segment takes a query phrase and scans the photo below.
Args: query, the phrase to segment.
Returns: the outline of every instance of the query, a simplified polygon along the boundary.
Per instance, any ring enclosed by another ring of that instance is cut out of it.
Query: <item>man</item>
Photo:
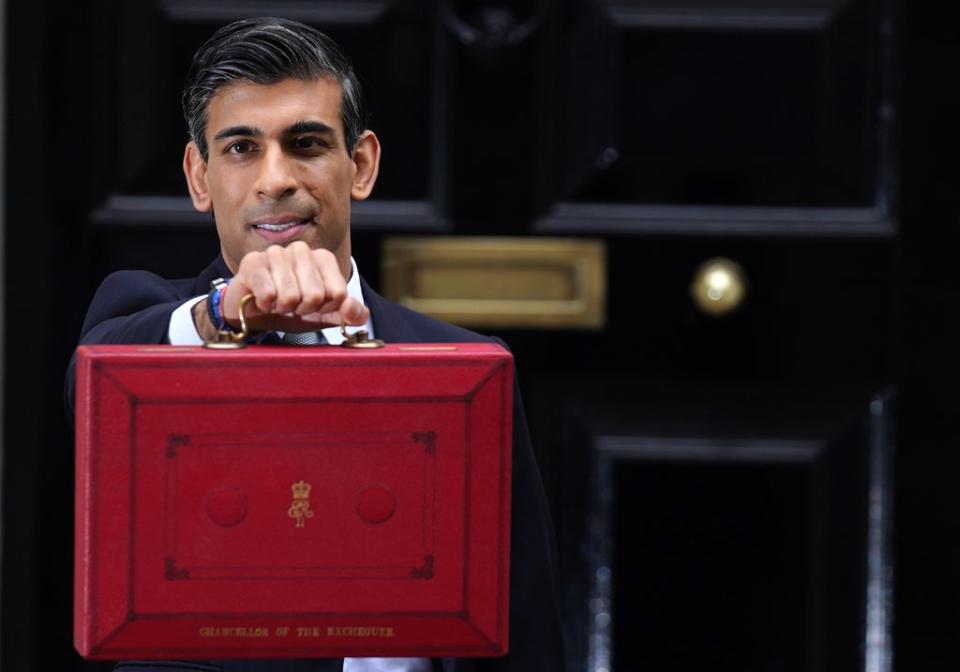
[[[489,340],[474,333],[430,319],[384,300],[363,282],[352,259],[349,226],[351,200],[368,198],[377,178],[381,150],[375,134],[365,128],[360,89],[349,61],[329,38],[305,25],[276,18],[239,21],[221,29],[196,53],[183,94],[184,113],[191,134],[182,163],[194,207],[214,215],[221,247],[219,257],[195,279],[166,280],[145,272],[120,272],[107,277],[95,296],[82,329],[81,343],[154,343],[197,344],[220,329],[238,326],[240,298],[250,293],[256,297],[245,313],[252,329],[292,335],[321,333],[328,342],[340,342],[340,322],[364,328],[389,342],[464,342]],[[120,670],[343,670],[347,672],[405,672],[485,670],[563,670],[563,649],[557,612],[552,530],[518,395],[514,411],[510,636],[510,653],[502,659],[429,661],[421,659],[348,659],[344,661],[227,661],[219,663],[140,662],[121,664]],[[73,364],[67,378],[68,403],[72,409]]]

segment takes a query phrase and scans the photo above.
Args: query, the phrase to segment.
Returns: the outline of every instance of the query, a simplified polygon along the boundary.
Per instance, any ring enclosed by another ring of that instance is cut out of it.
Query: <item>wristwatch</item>
[[[229,281],[222,278],[216,278],[210,282],[210,291],[207,297],[207,312],[211,322],[218,331],[228,330],[231,331],[238,331],[226,322],[221,303],[223,298],[225,288],[229,285]]]

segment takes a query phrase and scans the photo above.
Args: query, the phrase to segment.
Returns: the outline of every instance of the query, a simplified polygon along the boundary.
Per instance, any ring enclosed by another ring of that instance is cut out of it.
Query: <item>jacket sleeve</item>
[[[512,471],[509,653],[504,658],[476,659],[475,666],[476,672],[528,672],[532,670],[548,670],[558,672],[566,671],[566,656],[559,614],[557,549],[553,525],[542,480],[530,439],[519,388],[515,377],[514,392]],[[461,667],[453,665],[453,669],[461,672]]]
[[[121,271],[112,274],[105,279],[96,292],[87,313],[80,335],[80,344],[160,344],[166,341],[170,317],[174,310],[186,300],[182,283],[173,282],[144,271]],[[67,369],[65,380],[65,405],[68,418],[73,421],[75,385],[75,353]]]

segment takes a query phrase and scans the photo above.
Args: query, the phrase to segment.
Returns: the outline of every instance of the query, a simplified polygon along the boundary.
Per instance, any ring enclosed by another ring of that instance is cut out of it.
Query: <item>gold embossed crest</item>
[[[310,506],[309,497],[311,489],[311,485],[302,480],[298,482],[291,484],[291,488],[293,496],[293,500],[287,514],[295,520],[295,527],[305,527],[305,519],[314,517],[314,512],[310,510]]]

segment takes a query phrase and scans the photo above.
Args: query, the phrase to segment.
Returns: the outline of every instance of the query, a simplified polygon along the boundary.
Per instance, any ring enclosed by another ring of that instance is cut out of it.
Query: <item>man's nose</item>
[[[261,197],[272,200],[278,200],[295,192],[298,184],[296,174],[296,167],[290,157],[286,156],[281,147],[273,146],[267,146],[264,151],[256,186],[257,193]]]

